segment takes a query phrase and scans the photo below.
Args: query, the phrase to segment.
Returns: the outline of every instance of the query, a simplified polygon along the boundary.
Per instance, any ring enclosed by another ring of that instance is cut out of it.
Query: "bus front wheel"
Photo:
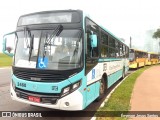
[[[102,79],[100,81],[100,87],[99,92],[99,96],[96,100],[96,101],[100,101],[104,96],[106,92],[106,83],[104,77],[102,77]]]

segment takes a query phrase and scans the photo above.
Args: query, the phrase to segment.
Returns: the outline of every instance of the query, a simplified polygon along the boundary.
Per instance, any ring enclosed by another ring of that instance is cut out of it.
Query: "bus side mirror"
[[[91,36],[90,34],[91,44],[92,49],[93,47],[97,47],[97,35],[93,34]]]
[[[10,33],[3,36],[3,47],[2,52],[7,55],[11,57],[15,56],[14,55],[15,41],[16,38],[15,33]]]

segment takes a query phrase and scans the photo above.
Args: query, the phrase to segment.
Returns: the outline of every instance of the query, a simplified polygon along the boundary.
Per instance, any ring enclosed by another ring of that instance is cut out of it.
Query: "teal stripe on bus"
[[[103,58],[105,59],[99,59],[98,62],[105,62],[118,61],[123,61],[121,60],[125,58],[123,58],[119,59],[121,58],[105,58],[107,59]]]
[[[12,79],[15,83],[17,88],[18,88],[29,91],[43,93],[61,93],[61,90],[66,86],[70,85],[70,82],[67,80],[62,81],[62,82],[57,83],[53,83],[49,82],[51,83],[37,82],[29,81],[20,79],[13,75]],[[19,85],[21,84],[25,84],[25,86]],[[58,89],[53,89],[56,88]]]
[[[123,70],[121,70],[123,69],[119,70],[112,74],[108,76],[108,89],[110,87],[123,76],[122,75]]]

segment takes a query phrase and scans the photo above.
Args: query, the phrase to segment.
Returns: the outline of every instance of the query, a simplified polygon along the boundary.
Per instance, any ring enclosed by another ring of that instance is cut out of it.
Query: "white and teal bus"
[[[60,10],[56,11],[48,11],[29,14],[21,16],[18,21],[16,31],[3,36],[3,52],[8,55],[13,56],[12,74],[10,90],[11,99],[36,106],[56,109],[67,110],[83,110],[90,104],[97,99],[98,100],[103,97],[109,87],[110,87],[121,78],[124,77],[129,68],[129,48],[119,39],[104,28],[98,25],[80,10]]]

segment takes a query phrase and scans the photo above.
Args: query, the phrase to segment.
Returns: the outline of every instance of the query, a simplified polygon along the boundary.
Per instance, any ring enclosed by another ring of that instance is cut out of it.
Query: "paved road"
[[[132,96],[131,101],[131,111],[156,111],[160,111],[160,66],[153,66],[142,73],[137,79],[134,87]],[[143,118],[145,120],[152,120],[154,119],[151,117],[149,118]],[[130,120],[137,120],[142,119],[142,118],[133,118]],[[160,119],[160,118],[153,118],[155,119]],[[160,115],[160,112],[158,112],[159,113]],[[151,115],[153,114],[148,114]],[[150,113],[152,112],[148,112]],[[146,115],[145,113],[144,115]]]
[[[6,68],[4,69],[0,69],[0,111],[58,111],[56,110],[50,109],[38,107],[27,105],[29,104],[20,103],[16,101],[11,100],[9,93],[10,78],[11,68]],[[86,116],[87,116],[87,111],[96,111],[100,106],[104,99],[99,102],[94,102],[85,109],[84,111],[86,111]],[[74,118],[72,119],[81,120],[90,120],[91,118],[91,117],[77,117],[79,118]],[[54,119],[59,120],[69,120],[72,118],[62,117],[55,117]],[[22,118],[25,120],[31,120],[36,118]],[[10,118],[14,120],[18,120],[21,118]],[[0,118],[1,119],[8,120],[8,118]],[[42,119],[37,119],[40,120],[45,120],[46,118],[41,118]],[[46,119],[52,119],[54,118],[48,118]]]
[[[10,83],[11,73],[11,68],[9,67],[5,68],[0,68],[0,87],[8,85]]]

